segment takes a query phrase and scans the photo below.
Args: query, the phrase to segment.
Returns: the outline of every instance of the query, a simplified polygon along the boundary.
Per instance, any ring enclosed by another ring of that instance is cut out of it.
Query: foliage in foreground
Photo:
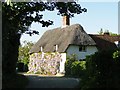
[[[120,88],[119,82],[120,84],[120,77],[119,79],[120,75],[120,51],[118,50],[116,51],[102,51],[98,52],[93,55],[87,57],[86,60],[86,68],[84,77],[81,77],[81,84],[80,82],[81,89],[86,90],[84,89],[91,88]]]
[[[75,77],[79,77],[81,81],[80,80],[80,85],[78,86],[82,89],[80,90],[85,90],[91,88],[120,88],[120,58],[120,50],[110,50],[108,51],[101,51],[97,52],[94,54],[86,57],[85,61],[78,61],[75,56],[75,55],[72,56],[68,58],[67,59],[65,66],[66,73],[64,74],[67,76]]]

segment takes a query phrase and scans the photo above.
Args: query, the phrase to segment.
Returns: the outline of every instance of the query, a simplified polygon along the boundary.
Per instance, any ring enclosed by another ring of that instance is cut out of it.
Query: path
[[[56,76],[52,77],[54,76],[49,77],[51,76],[47,77],[49,76],[45,76],[31,75],[26,75],[29,80],[29,84],[25,87],[28,88],[75,88],[79,83],[79,79],[75,78],[71,78],[61,77],[54,77]]]

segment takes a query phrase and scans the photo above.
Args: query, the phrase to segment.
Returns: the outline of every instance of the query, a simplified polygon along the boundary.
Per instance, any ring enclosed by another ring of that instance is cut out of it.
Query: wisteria
[[[28,73],[32,73],[46,75],[54,75],[58,73],[59,71],[60,63],[61,59],[62,61],[61,54],[57,52],[55,53],[45,53],[41,52],[43,53],[34,53],[30,55],[30,60],[28,65],[28,69],[29,69]]]

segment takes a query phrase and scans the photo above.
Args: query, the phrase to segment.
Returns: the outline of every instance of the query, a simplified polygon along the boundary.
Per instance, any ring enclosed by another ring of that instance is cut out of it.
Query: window
[[[79,51],[81,51],[85,52],[86,50],[86,46],[79,46]]]

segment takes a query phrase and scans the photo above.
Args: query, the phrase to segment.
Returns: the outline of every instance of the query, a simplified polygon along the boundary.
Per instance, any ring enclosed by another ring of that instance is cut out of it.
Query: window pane
[[[86,51],[86,46],[79,46],[79,51]]]

